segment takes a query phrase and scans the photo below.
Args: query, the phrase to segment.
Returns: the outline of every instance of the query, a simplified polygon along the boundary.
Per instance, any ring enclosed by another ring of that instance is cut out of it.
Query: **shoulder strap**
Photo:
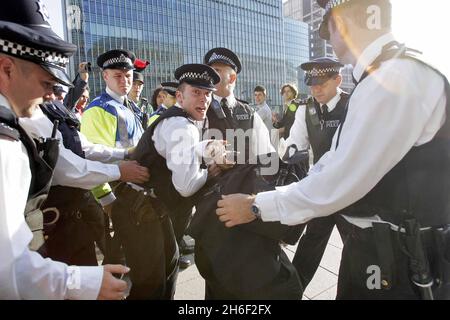
[[[16,116],[15,116],[11,110],[5,107],[0,105],[0,136],[4,136],[7,137],[16,141],[20,140],[20,133],[18,129],[17,128],[18,124]]]
[[[156,127],[162,120],[174,117],[180,117],[189,118],[189,115],[181,108],[175,106],[170,108],[163,113],[151,124],[149,128],[151,130],[152,136]]]
[[[423,65],[431,69],[441,76],[444,80],[447,99],[447,115],[450,111],[450,85],[445,75],[437,69],[424,61],[418,56],[423,53],[419,51],[408,47],[395,41],[392,41],[383,47],[382,53],[378,57],[372,64],[365,72],[362,76],[360,80],[356,85],[357,86],[366,78],[373,72],[379,68],[383,62],[385,62],[389,60],[398,58],[403,59],[411,59],[418,62]],[[348,105],[350,100],[351,93],[347,104],[339,130],[338,135],[336,146],[336,150],[338,147],[342,128],[344,124],[348,109]],[[444,125],[438,133],[438,137],[444,135],[450,137],[450,125]]]

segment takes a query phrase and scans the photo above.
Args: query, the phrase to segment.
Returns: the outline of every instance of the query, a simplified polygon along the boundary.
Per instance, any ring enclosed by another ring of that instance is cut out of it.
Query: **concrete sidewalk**
[[[341,254],[343,246],[340,236],[336,228],[335,228],[328,244],[319,268],[304,294],[303,300],[334,300],[336,296],[337,284],[337,278],[339,269]],[[205,287],[204,280],[200,275],[195,265],[179,273],[175,298],[177,300],[203,300]],[[284,249],[291,260],[295,252],[296,246],[289,246]]]

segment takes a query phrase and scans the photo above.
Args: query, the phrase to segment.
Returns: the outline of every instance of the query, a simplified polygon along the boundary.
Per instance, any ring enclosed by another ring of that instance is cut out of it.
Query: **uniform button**
[[[44,240],[48,240],[49,238],[49,236],[45,235],[44,238]]]
[[[388,287],[389,286],[389,282],[386,280],[382,280],[381,283],[383,287]]]

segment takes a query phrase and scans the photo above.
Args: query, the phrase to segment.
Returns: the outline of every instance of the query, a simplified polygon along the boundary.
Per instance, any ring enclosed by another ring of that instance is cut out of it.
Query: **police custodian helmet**
[[[39,65],[53,76],[60,83],[67,86],[72,86],[72,83],[65,71],[69,61],[69,57],[73,55],[77,48],[76,46],[63,40],[50,28],[48,11],[41,0],[15,0],[13,1],[2,1],[0,12],[0,53],[6,54],[11,56],[33,62]]]

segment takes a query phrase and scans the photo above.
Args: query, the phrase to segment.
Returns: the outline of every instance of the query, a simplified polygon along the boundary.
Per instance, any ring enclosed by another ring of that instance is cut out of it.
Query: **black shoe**
[[[182,255],[179,259],[179,265],[180,269],[185,269],[192,265],[192,261],[189,257]]]

